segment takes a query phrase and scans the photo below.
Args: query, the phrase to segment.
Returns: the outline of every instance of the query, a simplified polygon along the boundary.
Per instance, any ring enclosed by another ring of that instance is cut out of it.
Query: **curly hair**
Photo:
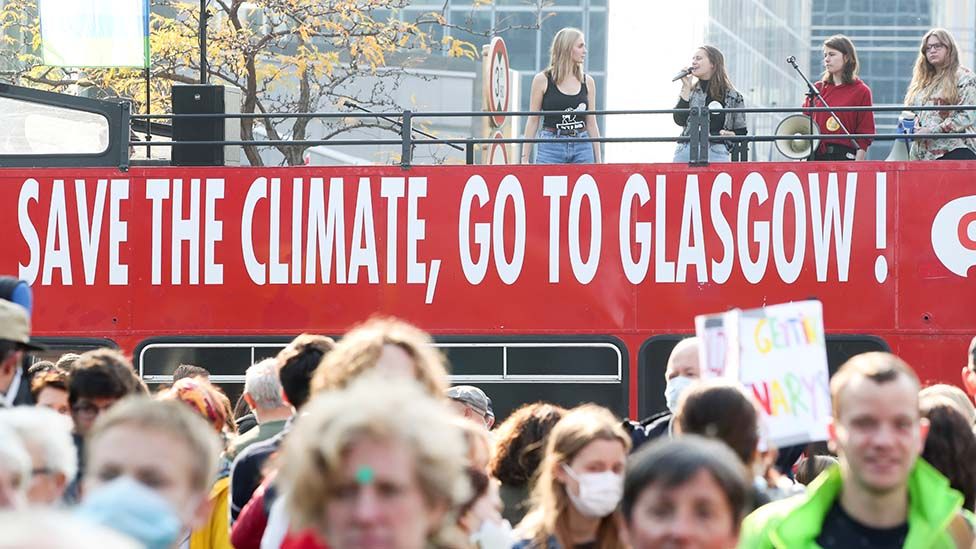
[[[295,423],[284,446],[278,482],[287,498],[287,504],[294,525],[299,528],[314,528],[322,535],[347,526],[327,523],[325,508],[339,497],[337,490],[345,457],[350,448],[364,440],[374,440],[405,448],[413,457],[413,473],[431,509],[443,504],[450,510],[449,517],[435,525],[427,540],[435,547],[452,546],[449,542],[459,534],[453,526],[459,508],[471,498],[472,488],[467,471],[467,446],[453,414],[441,398],[436,398],[415,382],[389,383],[374,372],[352,381],[344,390],[324,392],[312,397]]]
[[[494,451],[488,468],[490,475],[506,485],[519,487],[527,485],[537,470],[543,458],[547,438],[550,432],[567,411],[560,406],[542,402],[525,405],[515,410],[494,432]]]
[[[933,397],[922,401],[922,416],[929,420],[930,427],[925,442],[922,458],[948,478],[951,486],[963,494],[965,508],[972,511],[976,502],[976,435],[964,417],[952,403],[943,397]]]
[[[447,363],[443,354],[433,347],[431,338],[427,333],[406,322],[391,318],[372,318],[364,323],[354,327],[338,342],[333,350],[324,356],[312,379],[312,394],[327,390],[342,389],[362,374],[376,366],[386,345],[391,345],[400,348],[413,359],[416,378],[433,396],[442,397],[448,388]]]

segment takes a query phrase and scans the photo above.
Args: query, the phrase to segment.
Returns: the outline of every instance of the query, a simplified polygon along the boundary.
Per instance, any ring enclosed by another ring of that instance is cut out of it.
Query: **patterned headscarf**
[[[183,378],[178,381],[169,389],[160,395],[160,400],[178,400],[187,404],[198,414],[202,417],[215,429],[218,434],[222,432],[227,422],[227,415],[224,407],[221,403],[220,395],[214,387],[205,381],[193,378]]]

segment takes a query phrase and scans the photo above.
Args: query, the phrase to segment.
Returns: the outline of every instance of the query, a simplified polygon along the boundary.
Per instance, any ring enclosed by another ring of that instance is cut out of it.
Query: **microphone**
[[[690,67],[688,67],[679,72],[672,80],[672,82],[678,81],[679,80],[691,74],[692,70]]]

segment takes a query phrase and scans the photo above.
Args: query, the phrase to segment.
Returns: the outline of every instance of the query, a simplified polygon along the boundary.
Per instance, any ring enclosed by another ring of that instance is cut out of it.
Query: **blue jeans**
[[[730,162],[730,154],[724,143],[713,143],[709,145],[708,162]],[[674,155],[673,162],[678,163],[690,163],[690,148],[688,143],[680,143],[677,148]]]
[[[589,142],[549,142],[547,143],[536,143],[536,151],[535,164],[541,164],[595,163],[593,144]],[[538,132],[537,138],[585,138],[589,136],[587,131],[583,131],[574,136],[558,135],[544,129]]]

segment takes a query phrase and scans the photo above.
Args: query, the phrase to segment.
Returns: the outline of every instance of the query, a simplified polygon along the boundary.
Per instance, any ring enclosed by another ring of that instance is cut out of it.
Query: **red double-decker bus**
[[[693,332],[694,315],[810,298],[823,301],[831,367],[864,350],[889,349],[912,363],[924,380],[956,382],[969,338],[976,330],[976,189],[965,162],[864,163],[721,163],[701,168],[667,164],[618,165],[254,168],[135,168],[127,172],[97,168],[0,169],[1,270],[31,282],[35,294],[34,333],[58,351],[109,344],[130,352],[139,371],[149,383],[165,383],[177,364],[188,361],[208,368],[219,383],[240,383],[247,365],[276,351],[295,334],[305,331],[337,335],[371,315],[395,315],[430,331],[451,359],[455,381],[480,385],[494,398],[500,416],[517,403],[541,399],[567,403],[596,401],[632,418],[663,408],[663,363],[677,339]]]

